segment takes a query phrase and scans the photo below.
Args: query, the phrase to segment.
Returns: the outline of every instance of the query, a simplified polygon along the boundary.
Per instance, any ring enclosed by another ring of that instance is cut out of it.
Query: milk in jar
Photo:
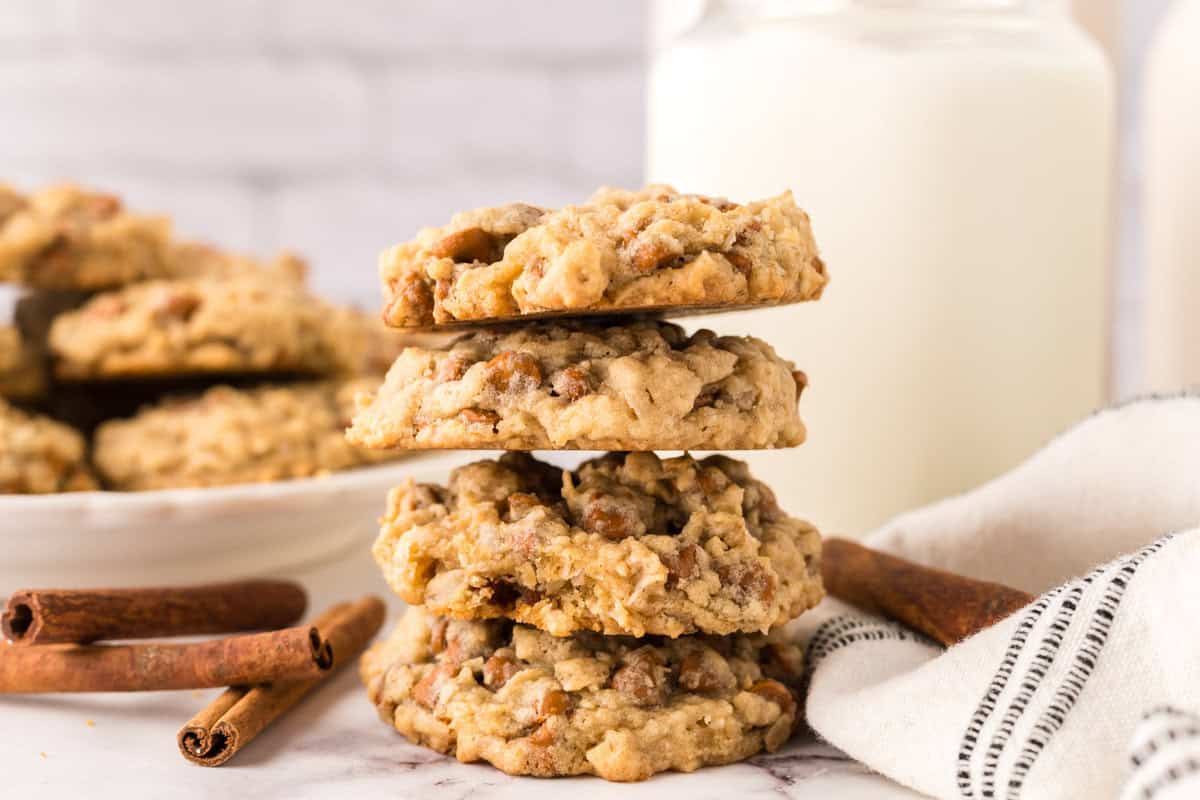
[[[657,48],[649,81],[648,179],[691,191],[751,201],[789,189],[809,213],[832,280],[820,302],[700,319],[720,333],[760,336],[807,373],[810,383],[799,405],[810,436],[799,450],[744,454],[790,512],[806,516],[828,532],[860,534],[899,512],[969,489],[1006,471],[1106,398],[1113,92],[1107,60],[1056,1],[804,0],[793,2],[711,2]]]

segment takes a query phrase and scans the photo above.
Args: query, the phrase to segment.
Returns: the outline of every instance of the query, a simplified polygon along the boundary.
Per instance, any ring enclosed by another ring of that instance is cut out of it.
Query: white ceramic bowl
[[[417,480],[444,483],[449,469],[467,460],[462,453],[440,453],[319,477],[282,482],[199,489],[176,489],[130,493],[96,492],[49,495],[0,495],[0,597],[20,588],[64,588],[201,582],[251,576],[284,576],[341,556],[351,546],[364,546],[373,538],[388,490],[409,475]]]

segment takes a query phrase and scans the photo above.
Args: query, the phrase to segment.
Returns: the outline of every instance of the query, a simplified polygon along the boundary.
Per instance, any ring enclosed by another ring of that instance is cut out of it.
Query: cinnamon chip
[[[497,651],[484,663],[483,674],[484,685],[492,691],[496,691],[503,687],[521,668],[515,659],[508,653]]]
[[[499,391],[517,393],[531,391],[541,384],[543,376],[537,359],[527,353],[515,351],[504,351],[487,362],[485,374],[487,382]]]
[[[583,397],[592,391],[588,374],[582,369],[578,367],[567,367],[555,373],[551,379],[551,387],[554,393],[573,402]]]
[[[666,678],[666,667],[660,655],[651,647],[647,646],[634,651],[625,657],[624,665],[615,671],[610,679],[610,685],[615,689],[627,695],[638,705],[645,706],[660,704],[665,698],[669,690]]]
[[[479,227],[472,227],[452,232],[435,243],[429,250],[433,255],[440,258],[449,258],[459,263],[482,262],[489,263],[499,260],[503,252],[503,245],[501,240]]]

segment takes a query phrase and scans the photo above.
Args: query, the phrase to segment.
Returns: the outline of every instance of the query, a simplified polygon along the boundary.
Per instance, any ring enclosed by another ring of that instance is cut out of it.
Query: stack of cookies
[[[115,196],[63,185],[27,195],[0,184],[0,281],[21,286],[14,326],[0,327],[0,441],[9,443],[0,455],[0,492],[50,492],[98,488],[133,490],[267,481],[312,475],[393,457],[351,446],[343,436],[357,391],[374,387],[404,344],[405,338],[362,312],[325,303],[306,290],[304,262],[286,253],[265,263],[173,237],[168,218],[130,213]]]
[[[383,254],[381,268],[389,325],[470,331],[443,348],[408,347],[376,393],[362,397],[348,437],[369,448],[517,450],[457,468],[445,486],[407,483],[391,492],[374,553],[390,586],[411,605],[390,639],[374,647],[361,662],[364,680],[383,717],[408,738],[466,761],[485,760],[507,772],[541,776],[593,774],[612,780],[641,780],[657,772],[733,762],[782,745],[797,724],[802,652],[779,629],[821,599],[818,531],[782,511],[769,487],[754,479],[745,464],[725,456],[660,458],[654,450],[738,450],[797,446],[806,436],[796,407],[806,379],[761,340],[685,330],[658,317],[818,299],[827,280],[807,218],[788,195],[743,205],[654,186],[638,192],[602,190],[586,203],[552,211],[521,204],[466,212]],[[541,450],[613,450],[564,471],[523,451]]]

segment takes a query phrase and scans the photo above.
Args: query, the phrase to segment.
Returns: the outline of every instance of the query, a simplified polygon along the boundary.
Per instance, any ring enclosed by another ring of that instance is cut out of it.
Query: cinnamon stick
[[[292,625],[302,617],[308,602],[304,589],[293,581],[247,580],[238,582],[182,587],[76,590],[23,590],[10,595],[0,622],[4,636],[16,644],[86,643],[105,640],[136,639],[190,635],[206,635],[258,630],[272,630]]]
[[[74,645],[51,645],[28,647],[0,644],[0,693],[115,692],[205,688],[314,678],[332,668],[331,644],[323,639],[316,628],[303,626],[276,631],[184,644]]]
[[[923,566],[843,539],[829,538],[823,543],[822,576],[829,594],[861,609],[899,622],[924,634],[947,647],[998,622],[1031,602],[1034,598],[1026,593],[1000,584],[971,579],[938,569]]]
[[[275,719],[288,710],[319,685],[326,675],[316,679],[249,688],[239,687],[230,688],[188,722],[177,734],[177,743],[181,754],[192,763],[203,766],[218,766],[225,763],[250,742]],[[314,624],[330,644],[334,669],[353,660],[383,625],[385,614],[383,602],[377,597],[369,596],[356,602],[337,605],[322,614]]]

